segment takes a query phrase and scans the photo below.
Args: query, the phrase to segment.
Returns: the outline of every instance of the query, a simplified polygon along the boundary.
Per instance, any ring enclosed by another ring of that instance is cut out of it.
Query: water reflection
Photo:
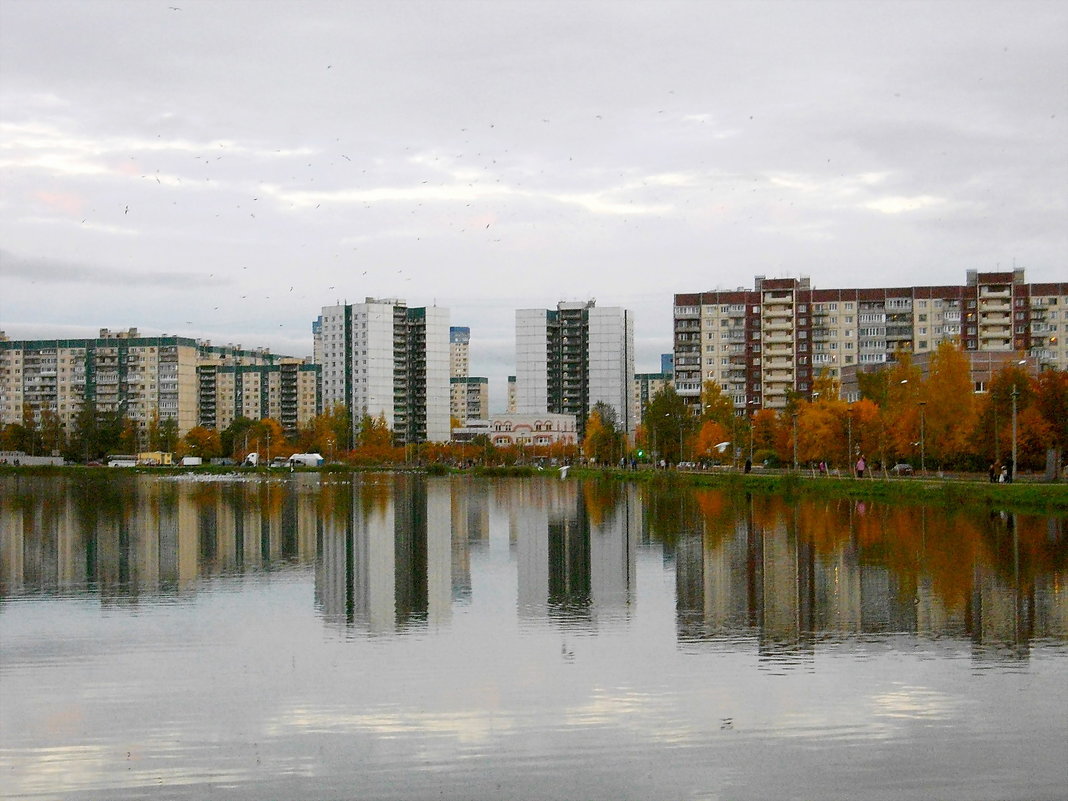
[[[677,636],[683,644],[753,642],[761,653],[777,660],[805,659],[820,641],[906,632],[930,641],[947,638],[973,643],[977,657],[1025,656],[1033,639],[1068,639],[1068,591],[1064,519],[834,501],[787,502],[780,498],[614,483],[520,479],[504,481],[388,474],[338,478],[298,474],[270,480],[166,479],[111,473],[71,478],[4,478],[0,487],[0,599],[36,594],[89,594],[108,604],[136,602],[140,598],[193,592],[205,580],[294,565],[314,566],[315,606],[328,625],[373,635],[442,626],[473,600],[472,557],[487,552],[496,529],[505,540],[515,572],[517,618],[593,630],[607,623],[627,625],[638,602],[636,559],[640,548],[655,551],[674,570]]]
[[[701,524],[684,526],[675,543],[679,637],[692,642],[755,638],[767,652],[802,654],[820,640],[901,632],[917,634],[926,639],[955,638],[973,641],[976,655],[1025,656],[1032,639],[1068,637],[1068,589],[1065,584],[1065,532],[1063,519],[961,510],[947,513],[922,507],[900,507],[841,501],[811,501],[791,503],[772,497],[731,496],[702,490],[684,497],[691,508],[687,519]]]

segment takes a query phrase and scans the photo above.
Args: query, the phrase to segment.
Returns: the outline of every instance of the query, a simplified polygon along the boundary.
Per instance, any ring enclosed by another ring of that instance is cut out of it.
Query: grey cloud
[[[0,249],[0,274],[7,280],[17,280],[47,284],[83,284],[123,286],[133,288],[144,288],[159,287],[175,289],[193,289],[206,281],[202,273],[163,270],[145,272],[114,267],[95,265],[48,257],[26,257]]]

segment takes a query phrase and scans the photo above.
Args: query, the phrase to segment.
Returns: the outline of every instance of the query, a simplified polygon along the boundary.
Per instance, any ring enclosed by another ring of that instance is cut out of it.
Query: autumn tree
[[[184,454],[207,459],[219,456],[223,453],[220,434],[217,430],[196,426],[188,431],[183,438]]]
[[[732,420],[735,415],[733,401],[723,390],[721,386],[714,380],[706,380],[702,386],[701,395],[701,409],[699,418],[702,423],[710,420],[719,423],[722,428],[726,430],[732,426]]]
[[[357,433],[357,446],[363,449],[393,447],[393,433],[383,412],[376,418],[366,413],[361,417]]]
[[[776,450],[780,420],[773,409],[761,409],[753,417],[752,421],[753,451],[755,461],[761,461],[773,457],[778,458]]]
[[[1058,476],[1065,452],[1068,448],[1068,372],[1057,370],[1044,370],[1039,374],[1035,383],[1035,406],[1050,428],[1047,459],[1047,479],[1052,479]]]
[[[37,416],[33,405],[29,403],[24,403],[22,410],[22,424],[25,434],[25,445],[24,450],[29,455],[37,455],[39,447],[40,439]]]
[[[882,423],[886,438],[886,449],[890,459],[918,457],[920,434],[920,402],[925,400],[921,371],[912,362],[910,354],[899,351],[896,360],[888,372],[885,402],[882,406]]]
[[[944,340],[931,356],[929,374],[920,397],[925,406],[921,409],[923,430],[921,434],[926,457],[937,464],[943,465],[955,461],[965,452],[969,434],[974,424],[975,407],[969,360],[956,344]]]
[[[698,460],[711,460],[721,458],[726,451],[726,445],[729,441],[729,434],[717,420],[707,419],[701,425],[694,437],[692,451],[694,458]]]
[[[319,452],[331,458],[339,451],[350,450],[350,417],[347,410],[343,404],[336,404],[332,409],[314,417],[299,431],[297,440],[301,449],[306,452]]]
[[[582,448],[583,454],[588,458],[602,464],[612,464],[621,457],[625,449],[625,438],[617,428],[615,412],[610,405],[599,401],[594,406],[586,423],[586,430]]]
[[[1017,389],[1017,407],[1019,412],[1030,406],[1035,398],[1031,380],[1027,373],[1015,364],[1001,369],[993,376],[987,388],[987,393],[975,397],[972,429],[968,442],[968,450],[976,457],[988,463],[996,463],[1006,460],[1011,453],[1011,425],[1013,388]]]

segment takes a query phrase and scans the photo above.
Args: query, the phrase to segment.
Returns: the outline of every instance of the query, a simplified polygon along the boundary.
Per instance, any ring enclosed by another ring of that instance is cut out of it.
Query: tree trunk
[[[1052,482],[1060,480],[1060,473],[1061,455],[1060,448],[1055,447],[1047,449],[1046,468],[1044,477],[1046,481]]]

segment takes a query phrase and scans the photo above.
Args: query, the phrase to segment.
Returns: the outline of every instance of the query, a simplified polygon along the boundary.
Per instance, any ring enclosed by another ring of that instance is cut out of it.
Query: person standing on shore
[[[866,467],[866,462],[864,456],[860,455],[856,464],[856,469],[857,477],[863,479]]]

